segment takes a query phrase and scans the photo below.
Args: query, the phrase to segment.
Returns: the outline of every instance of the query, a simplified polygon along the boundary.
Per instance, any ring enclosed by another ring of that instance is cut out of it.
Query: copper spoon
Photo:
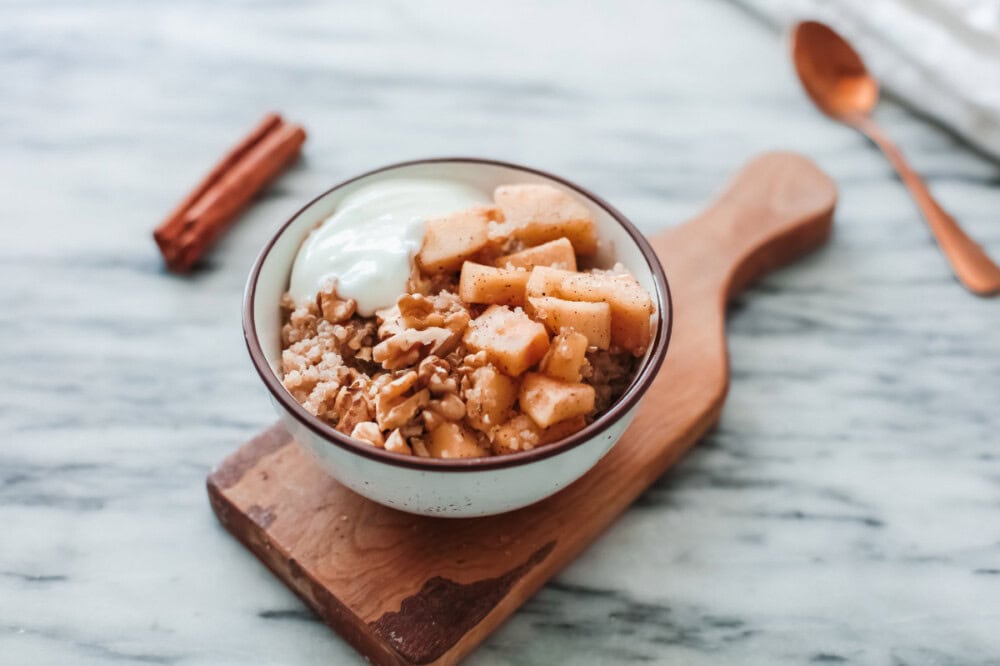
[[[791,31],[792,55],[799,79],[812,100],[825,114],[862,132],[885,154],[916,201],[958,279],[973,293],[984,296],[1000,293],[1000,268],[986,254],[937,203],[918,174],[913,171],[899,150],[870,116],[879,96],[878,83],[869,73],[860,57],[847,41],[828,26],[813,20],[796,24]]]

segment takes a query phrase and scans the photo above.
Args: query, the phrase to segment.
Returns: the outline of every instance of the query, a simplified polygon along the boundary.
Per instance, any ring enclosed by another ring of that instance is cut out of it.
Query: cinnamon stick
[[[303,127],[285,122],[278,114],[270,113],[265,116],[251,132],[227,153],[156,229],[153,234],[169,269],[176,272],[187,272],[211,245],[218,239],[250,202],[255,194],[297,158],[306,137]]]

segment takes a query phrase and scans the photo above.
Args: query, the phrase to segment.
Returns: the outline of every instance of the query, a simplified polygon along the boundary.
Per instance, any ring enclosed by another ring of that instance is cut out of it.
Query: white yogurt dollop
[[[490,202],[488,195],[470,186],[443,180],[419,179],[388,179],[363,187],[343,199],[334,213],[308,235],[298,252],[292,269],[289,291],[296,302],[315,299],[317,293],[333,281],[339,297],[355,299],[359,315],[372,316],[375,310],[391,306],[405,291],[414,255],[419,251],[423,239],[426,219]]]

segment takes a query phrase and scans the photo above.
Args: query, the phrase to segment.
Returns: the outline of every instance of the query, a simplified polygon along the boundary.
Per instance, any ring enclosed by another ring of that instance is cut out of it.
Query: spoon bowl
[[[875,78],[869,73],[860,56],[846,40],[831,28],[817,21],[804,21],[792,27],[790,38],[794,66],[804,89],[819,109],[832,118],[851,126],[863,133],[885,154],[914,198],[955,275],[964,286],[977,295],[986,296],[1000,293],[1000,267],[964,232],[960,226],[937,202],[919,175],[911,168],[901,152],[871,116],[879,97],[879,87]]]
[[[807,93],[816,105],[826,114],[839,120],[853,116],[870,114],[878,101],[879,89],[877,81],[870,75],[861,58],[848,42],[826,25],[815,21],[808,21],[797,24],[792,30],[791,41],[794,65]]]

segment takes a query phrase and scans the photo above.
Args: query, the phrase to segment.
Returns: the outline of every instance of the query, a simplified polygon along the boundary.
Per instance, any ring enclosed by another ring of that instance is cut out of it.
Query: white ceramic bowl
[[[491,515],[520,508],[552,495],[582,476],[608,452],[631,421],[641,398],[654,379],[666,353],[670,333],[671,305],[667,282],[657,256],[639,231],[620,213],[598,197],[563,179],[528,167],[488,160],[464,158],[441,158],[402,163],[374,170],[335,186],[305,206],[283,225],[262,251],[251,270],[244,298],[243,326],[250,357],[270,393],[276,411],[296,440],[310,451],[329,474],[354,491],[381,504],[417,514],[460,517]],[[300,243],[317,223],[330,215],[344,197],[356,189],[382,179],[397,177],[438,178],[468,183],[489,193],[498,185],[510,183],[545,183],[570,192],[593,212],[602,244],[598,265],[609,266],[620,260],[653,296],[657,309],[652,341],[630,386],[614,405],[585,429],[548,446],[509,455],[475,459],[429,459],[388,452],[348,437],[306,411],[282,386],[279,375],[281,315],[279,301],[288,284],[291,268]]]

